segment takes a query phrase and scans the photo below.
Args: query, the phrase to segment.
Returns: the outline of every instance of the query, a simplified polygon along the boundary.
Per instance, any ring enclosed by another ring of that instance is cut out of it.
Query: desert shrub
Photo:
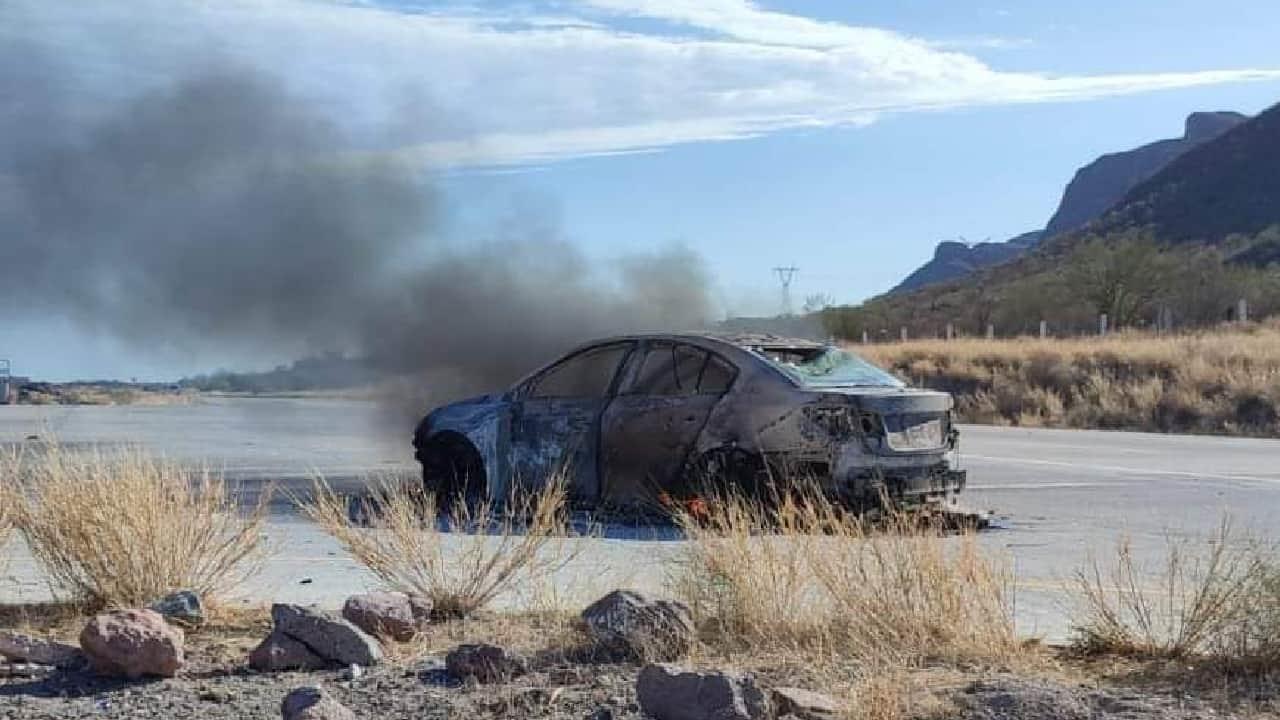
[[[433,602],[433,612],[443,617],[465,617],[484,607],[505,591],[538,581],[563,567],[581,552],[583,538],[572,529],[566,507],[567,491],[564,478],[558,474],[537,491],[515,490],[501,508],[488,502],[469,508],[465,502],[452,502],[450,512],[441,518],[436,498],[417,484],[385,478],[374,481],[374,493],[358,502],[360,515],[371,519],[367,528],[349,521],[349,503],[322,479],[315,480],[311,499],[295,499],[303,515],[315,522],[390,589],[427,597]]]
[[[1186,335],[1159,335],[1129,331],[1106,336],[1053,339],[1025,338],[989,341],[984,339],[926,340],[856,347],[856,351],[914,383],[954,393],[959,417],[968,422],[1183,432],[1200,432],[1266,436],[1280,434],[1280,326],[1273,320],[1261,324],[1237,325]]]
[[[256,507],[244,514],[223,477],[206,469],[191,469],[153,456],[138,448],[73,451],[49,443],[11,463],[9,473],[18,480],[15,509],[17,527],[55,589],[90,607],[135,606],[182,588],[212,599],[252,574],[267,551],[263,533],[271,491],[263,492]]]
[[[1142,566],[1128,537],[1118,541],[1107,564],[1093,557],[1075,575],[1079,601],[1073,620],[1078,648],[1088,651],[1179,658],[1195,655],[1233,658],[1272,653],[1280,646],[1275,633],[1280,584],[1267,555],[1256,542],[1237,536],[1226,518],[1209,538],[1166,536],[1166,550],[1158,567]]]
[[[837,630],[838,641],[856,656],[879,658],[909,664],[927,660],[964,661],[1007,661],[1019,651],[1013,620],[1012,603],[1013,583],[1009,564],[983,550],[972,533],[951,537],[933,525],[922,526],[905,516],[892,519],[885,528],[872,533],[858,519],[842,518],[835,535],[853,544],[814,565],[815,574],[828,592],[842,621]]]
[[[930,660],[1008,661],[1019,653],[1012,617],[1012,583],[1007,564],[987,554],[970,533],[951,537],[941,528],[906,515],[889,517],[873,527],[846,513],[818,493],[768,503],[738,497],[720,498],[709,504],[705,513],[679,518],[689,538],[674,587],[680,597],[690,603],[710,639],[734,648],[762,651],[784,648],[854,658],[866,667],[907,666]]]
[[[689,541],[676,559],[670,581],[675,594],[691,606],[698,621],[720,643],[747,647],[774,646],[804,647],[822,642],[834,619],[829,599],[811,569],[813,555],[824,543],[819,540],[819,516],[812,497],[796,496],[781,498],[775,506],[738,494],[727,494],[710,501],[703,512],[678,512],[676,518]]]

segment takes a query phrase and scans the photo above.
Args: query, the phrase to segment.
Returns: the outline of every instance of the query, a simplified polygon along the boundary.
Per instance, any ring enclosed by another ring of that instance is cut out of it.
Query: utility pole
[[[785,267],[776,267],[772,270],[778,278],[781,284],[782,314],[788,317],[792,315],[791,284],[799,268],[794,266],[787,266]]]

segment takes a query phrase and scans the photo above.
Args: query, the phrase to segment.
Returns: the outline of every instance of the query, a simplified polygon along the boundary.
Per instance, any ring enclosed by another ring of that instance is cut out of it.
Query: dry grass
[[[671,583],[678,595],[692,606],[710,642],[729,651],[750,654],[797,654],[806,658],[840,658],[854,661],[861,667],[914,667],[933,662],[1006,664],[1017,660],[1023,652],[1012,625],[1012,580],[1006,563],[985,553],[971,534],[949,536],[940,529],[906,517],[893,518],[874,528],[842,512],[817,494],[765,504],[735,496],[712,502],[706,518],[681,517],[689,539],[686,555]]]
[[[16,519],[15,507],[17,502],[16,479],[4,469],[17,466],[13,459],[6,457],[0,459],[0,581],[4,581],[10,559],[10,555],[13,551],[10,542]]]
[[[1251,539],[1238,537],[1226,518],[1209,539],[1167,536],[1167,549],[1159,567],[1143,567],[1136,558],[1130,539],[1120,539],[1106,568],[1094,557],[1075,574],[1080,603],[1074,619],[1079,647],[1085,651],[1167,658],[1207,657],[1230,661],[1280,657],[1280,593],[1275,568],[1269,563],[1269,554]]]
[[[178,589],[189,589],[211,600],[251,574],[267,551],[262,533],[271,492],[264,492],[256,509],[242,514],[223,478],[206,470],[192,470],[152,456],[137,448],[73,452],[51,444],[9,459],[3,472],[6,477],[15,478],[20,489],[15,506],[17,527],[56,590],[89,607],[136,606]]]
[[[449,517],[438,517],[436,499],[417,484],[384,479],[376,482],[374,493],[363,502],[362,515],[371,518],[371,528],[362,528],[349,521],[349,504],[322,479],[315,480],[312,498],[296,500],[302,513],[343,545],[346,550],[391,589],[427,597],[433,602],[433,612],[443,617],[465,617],[490,604],[498,595],[522,585],[534,585],[574,559],[583,547],[570,525],[566,506],[567,492],[564,479],[556,476],[537,492],[514,492],[501,511],[490,502],[469,510],[463,502],[455,502]]]
[[[1116,333],[1109,336],[1043,340],[1028,338],[989,341],[984,339],[932,340],[855,347],[858,353],[914,383],[954,392],[961,417],[970,422],[1056,427],[1101,428],[1271,436],[1280,435],[1280,321],[1189,334],[1160,336],[1146,333]]]

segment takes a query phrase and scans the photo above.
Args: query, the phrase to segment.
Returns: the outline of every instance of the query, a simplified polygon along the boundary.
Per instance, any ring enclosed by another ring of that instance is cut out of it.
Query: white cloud
[[[1079,100],[1179,87],[1280,78],[1280,70],[1248,69],[1174,73],[1071,76],[1001,71],[952,48],[954,44],[763,10],[744,0],[592,0],[554,13],[433,6],[413,13],[377,6],[302,0],[136,0],[126,3],[81,3],[44,0],[8,0],[0,26],[0,43],[16,40],[45,44],[60,61],[74,65],[89,112],[99,94],[118,94],[161,83],[188,68],[228,59],[272,69],[296,90],[329,108],[353,128],[393,127],[395,151],[408,160],[450,165],[541,163],[560,158],[653,150],[679,143],[732,139],[793,128],[865,124],[885,113],[963,106]],[[632,18],[656,20],[671,32],[638,32]]]

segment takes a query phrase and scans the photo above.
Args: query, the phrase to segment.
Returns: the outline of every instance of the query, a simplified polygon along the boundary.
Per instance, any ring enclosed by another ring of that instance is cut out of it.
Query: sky
[[[441,195],[449,235],[458,243],[529,207],[560,235],[602,262],[655,246],[682,245],[702,255],[716,280],[715,293],[724,314],[771,314],[780,308],[774,266],[796,266],[795,303],[816,293],[850,304],[885,291],[928,258],[940,240],[1002,240],[1045,225],[1075,169],[1102,154],[1181,134],[1184,117],[1195,110],[1259,111],[1280,101],[1280,56],[1273,47],[1280,6],[1272,0],[980,1],[586,0],[582,2],[445,2],[286,0],[136,0],[127,4],[0,0],[0,43],[36,42],[54,51],[76,75],[76,101],[87,116],[125,94],[162,86],[184,68],[216,57],[269,69],[365,141],[355,152],[405,163],[432,175]],[[129,346],[68,321],[41,316],[0,326],[0,356],[13,358],[16,372],[55,379],[92,376],[168,377],[210,369],[226,360]],[[0,88],[0,103],[21,103],[25,87]],[[3,308],[5,318],[31,317],[25,307]]]

